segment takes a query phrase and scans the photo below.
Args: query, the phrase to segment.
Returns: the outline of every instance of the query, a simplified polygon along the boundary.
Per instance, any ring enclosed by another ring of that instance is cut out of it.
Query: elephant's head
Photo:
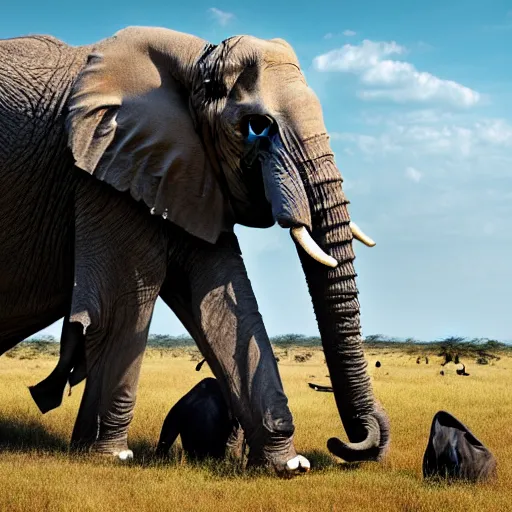
[[[70,98],[68,119],[69,141],[77,166],[146,203],[153,213],[163,216],[192,234],[209,242],[215,242],[222,230],[230,230],[235,223],[257,227],[267,227],[276,223],[291,230],[306,277],[318,323],[338,409],[350,442],[345,443],[335,438],[329,440],[328,449],[348,461],[380,459],[387,447],[389,439],[387,418],[374,399],[363,353],[352,243],[354,236],[370,245],[374,245],[351,224],[340,173],[335,164],[319,101],[306,82],[292,48],[282,39],[263,40],[247,36],[232,37],[215,46],[195,37],[166,29],[133,27],[121,31],[98,46],[75,85]]]

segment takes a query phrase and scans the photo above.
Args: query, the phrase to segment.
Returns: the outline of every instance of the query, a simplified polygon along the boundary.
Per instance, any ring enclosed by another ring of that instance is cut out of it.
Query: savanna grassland
[[[211,373],[206,365],[199,373],[194,370],[199,355],[193,348],[149,349],[144,361],[135,414],[129,437],[136,460],[126,465],[88,456],[67,454],[67,446],[83,389],[83,383],[75,388],[58,409],[41,416],[26,387],[46,377],[56,362],[55,351],[36,351],[24,344],[0,359],[0,511],[186,511],[355,511],[396,510],[405,511],[512,510],[512,354],[505,352],[483,364],[476,364],[477,355],[470,353],[459,356],[470,376],[457,376],[453,362],[442,367],[438,349],[411,346],[367,345],[366,353],[375,392],[390,415],[392,440],[389,455],[382,464],[369,463],[354,467],[332,458],[326,448],[326,440],[335,434],[345,439],[332,393],[318,393],[308,387],[307,382],[330,385],[321,349],[313,347],[276,348],[282,378],[296,424],[295,447],[310,459],[314,468],[309,474],[292,480],[283,480],[264,472],[245,473],[233,462],[195,466],[185,460],[178,445],[168,462],[157,462],[152,456],[164,418],[171,406],[198,381]],[[421,464],[433,415],[440,409],[448,410],[469,426],[498,459],[498,477],[495,482],[477,485],[428,484],[422,480]],[[379,369],[374,366],[377,359],[383,364]],[[419,355],[423,356],[419,365],[415,362]]]

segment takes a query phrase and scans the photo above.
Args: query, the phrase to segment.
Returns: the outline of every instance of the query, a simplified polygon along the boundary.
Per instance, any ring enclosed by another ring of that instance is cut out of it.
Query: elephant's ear
[[[195,55],[199,54],[205,42],[192,36],[165,29],[132,27],[118,32],[114,37],[103,42],[94,53],[90,54],[86,65],[76,81],[70,96],[67,120],[68,142],[77,167],[108,183],[120,191],[128,191],[135,200],[144,202],[154,214],[161,215],[198,237],[212,243],[216,241],[223,226],[225,208],[224,198],[201,141],[194,127],[188,104],[189,89],[187,85]]]

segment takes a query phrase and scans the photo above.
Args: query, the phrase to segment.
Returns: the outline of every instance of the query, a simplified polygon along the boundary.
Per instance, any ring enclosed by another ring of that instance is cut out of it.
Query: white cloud
[[[452,113],[445,110],[437,109],[414,109],[398,115],[391,113],[386,113],[386,116],[376,114],[374,110],[370,111],[363,111],[362,115],[364,122],[368,125],[379,125],[387,123],[394,123],[410,125],[413,124],[432,124],[449,121],[453,120],[454,117]]]
[[[324,35],[323,38],[328,40],[338,36],[342,35],[346,37],[352,37],[358,34],[354,31],[349,29],[345,29],[341,34],[329,32]]]
[[[342,48],[333,50],[314,59],[314,65],[317,70],[325,72],[334,71],[352,73],[359,76],[361,84],[369,87],[358,92],[358,96],[364,100],[381,99],[388,99],[397,103],[438,101],[458,106],[469,107],[474,105],[480,101],[481,97],[479,93],[454,81],[442,79],[427,72],[418,71],[412,63],[386,58],[395,55],[403,55],[407,53],[406,49],[394,41],[388,42],[377,42],[365,40],[359,45],[345,44]]]
[[[495,120],[484,120],[476,123],[475,127],[481,139],[491,144],[499,145],[512,146],[512,126],[502,119]]]
[[[359,45],[345,44],[342,48],[334,50],[322,55],[318,56],[314,59],[314,65],[320,71],[336,71],[360,73],[378,64],[382,57],[388,56],[394,54],[400,54],[405,52],[405,48],[399,45],[395,42],[376,42],[365,40]]]
[[[330,134],[333,140],[344,142],[346,147],[357,150],[364,155],[373,157],[390,155],[439,156],[449,159],[467,160],[485,155],[490,157],[510,159],[512,155],[512,125],[503,119],[484,119],[468,123],[448,117],[437,117],[431,112],[425,111],[410,112],[402,116],[374,117],[367,124],[375,132],[375,128],[383,127],[379,133],[335,132]]]
[[[229,22],[233,20],[235,16],[234,15],[233,13],[226,12],[214,7],[211,8],[207,10],[212,14],[212,15],[217,22],[222,26],[226,26]]]
[[[423,176],[423,173],[417,169],[413,167],[407,167],[405,173],[407,178],[414,182],[419,183]]]
[[[334,132],[330,134],[331,139],[353,144],[363,154],[371,156],[382,154],[399,153],[403,151],[403,147],[397,144],[396,139],[398,138],[386,133],[378,136],[364,134],[346,133],[338,133]]]

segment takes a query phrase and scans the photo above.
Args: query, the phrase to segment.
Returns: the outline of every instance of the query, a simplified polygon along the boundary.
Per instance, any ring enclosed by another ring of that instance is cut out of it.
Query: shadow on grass
[[[208,472],[211,477],[224,479],[245,477],[250,475],[253,476],[260,473],[265,474],[265,470],[261,471],[249,469],[244,468],[246,457],[242,460],[228,454],[225,459],[221,460],[212,459],[196,460],[188,459],[180,445],[173,445],[167,456],[157,456],[155,453],[156,443],[152,443],[145,440],[139,440],[129,443],[131,449],[134,451],[135,457],[129,464],[142,468],[152,468],[156,467],[164,469],[178,469],[181,467]]]
[[[334,459],[328,453],[317,450],[313,450],[302,453],[310,461],[312,470],[323,470],[335,468],[338,465]]]
[[[466,489],[493,487],[498,484],[498,479],[496,475],[484,481],[480,481],[476,482],[461,478],[445,476],[445,477],[441,475],[423,478],[423,485],[427,488],[437,491],[451,490],[455,488]]]
[[[8,417],[0,417],[0,453],[10,452],[15,453],[41,452],[70,455],[75,459],[82,459],[94,464],[118,464],[116,460],[88,453],[87,449],[70,448],[68,440],[47,431],[42,424],[34,420],[27,420]],[[223,460],[207,459],[203,461],[188,460],[180,446],[172,446],[168,456],[163,458],[155,455],[156,444],[145,440],[135,440],[129,444],[135,455],[134,460],[121,464],[125,466],[134,466],[142,468],[152,468],[156,467],[174,469],[185,467],[207,472],[211,477],[224,479],[253,477],[262,474],[273,474],[269,471],[254,469],[244,469],[240,460],[235,458],[229,457]]]
[[[329,470],[350,471],[354,471],[361,468],[364,463],[356,462],[351,463],[345,462],[341,462],[327,452],[325,452],[318,450],[313,450],[302,453],[310,461],[312,470],[316,471]]]
[[[13,452],[41,450],[62,453],[68,452],[68,444],[66,440],[61,437],[47,431],[41,424],[36,421],[30,420],[23,420],[12,418],[4,418],[0,417],[0,452],[4,452],[9,451]]]
[[[166,457],[157,457],[154,452],[154,447],[150,442],[140,441],[131,444],[137,457],[129,463],[141,467],[156,467],[174,469],[184,467],[205,472],[211,477],[222,479],[252,479],[256,477],[275,477],[276,473],[272,468],[246,467],[247,454],[241,459],[229,455],[223,460],[208,459],[197,461],[188,459],[180,446],[173,446]],[[329,454],[318,450],[313,450],[302,454],[311,462],[311,470],[315,473],[325,471],[355,471],[365,465],[361,463],[341,463]]]
[[[125,464],[142,468],[152,468],[156,467],[174,469],[185,467],[207,472],[212,478],[227,479],[236,479],[275,476],[274,470],[269,468],[246,468],[247,455],[241,460],[230,455],[223,460],[208,459],[201,461],[188,460],[180,446],[174,445],[167,456],[162,458],[155,455],[156,444],[146,440],[135,440],[129,443],[135,455],[135,459]],[[63,454],[70,453],[68,440],[47,431],[44,426],[36,421],[0,417],[0,452],[28,452],[32,451],[49,452]],[[315,472],[327,470],[344,471],[351,471],[359,469],[362,464],[356,463],[340,463],[328,453],[316,449],[303,454],[311,463],[311,469]],[[70,450],[76,458],[82,456],[87,458],[88,454],[79,450]]]
[[[136,440],[130,441],[130,438],[128,441],[129,448],[134,452],[135,456],[135,461],[141,466],[147,466],[154,465],[156,461],[160,460],[155,455],[156,443],[152,443],[146,440]]]

